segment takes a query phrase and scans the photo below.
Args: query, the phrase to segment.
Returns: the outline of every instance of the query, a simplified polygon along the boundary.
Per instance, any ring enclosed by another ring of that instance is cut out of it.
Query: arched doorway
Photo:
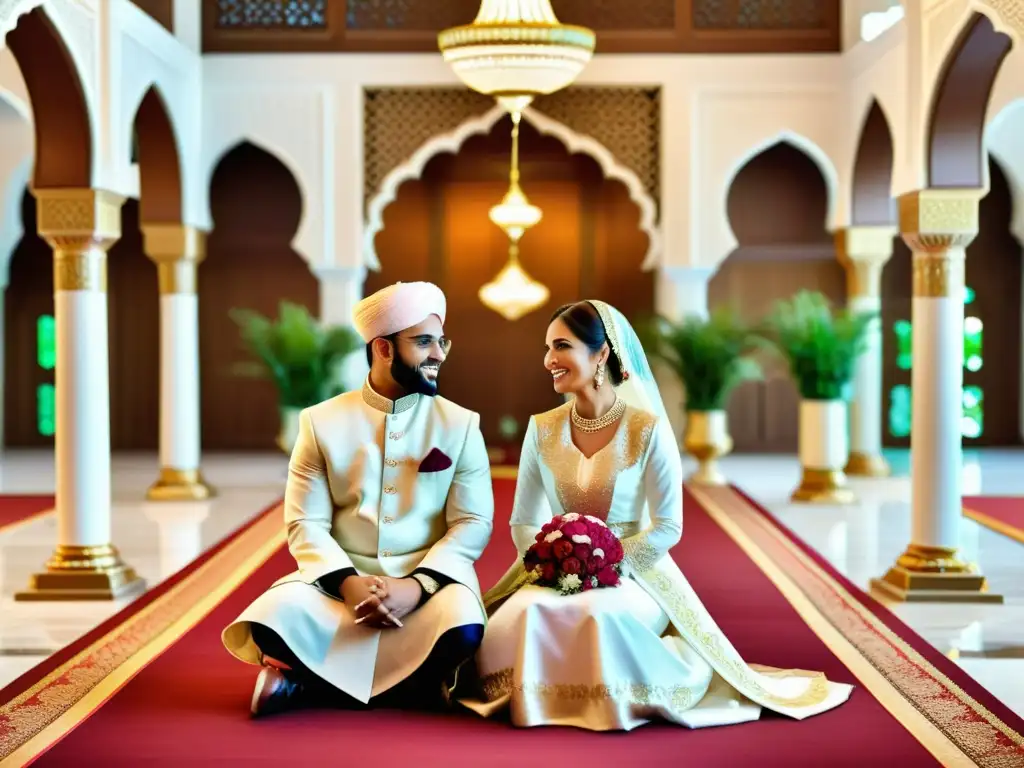
[[[246,141],[225,154],[215,169],[211,183],[210,204],[214,227],[207,240],[207,256],[198,273],[199,298],[202,436],[203,450],[274,450],[280,425],[277,395],[271,382],[238,377],[231,372],[235,364],[246,359],[237,327],[228,314],[232,307],[244,307],[275,318],[282,300],[306,306],[313,315],[319,314],[319,282],[302,257],[290,246],[301,217],[303,203],[300,188],[288,168],[268,152]]]
[[[967,249],[965,302],[962,439],[965,446],[1003,446],[1020,444],[1022,269],[1022,248],[1010,230],[1013,202],[1009,181],[997,162],[989,158],[990,192],[979,204],[979,234]],[[884,406],[883,436],[887,446],[909,446],[911,430],[912,324],[912,256],[905,244],[899,243],[883,274]]]
[[[560,404],[542,367],[545,332],[551,314],[559,305],[584,298],[606,299],[632,319],[654,311],[654,275],[640,270],[648,246],[647,237],[639,228],[640,213],[623,184],[605,179],[596,160],[583,154],[570,155],[560,140],[541,134],[524,120],[520,135],[521,184],[532,202],[543,210],[543,220],[523,237],[520,256],[524,268],[551,291],[547,305],[512,323],[481,304],[478,288],[492,280],[508,259],[508,238],[488,219],[489,208],[500,202],[508,187],[511,121],[505,116],[486,134],[468,138],[457,154],[440,154],[429,161],[419,179],[404,183],[384,214],[384,227],[375,240],[383,270],[369,274],[364,288],[367,294],[396,281],[432,280],[446,292],[450,304],[446,330],[454,344],[442,374],[441,391],[446,397],[481,414],[484,437],[490,446],[518,447],[529,416]]]
[[[727,209],[730,224],[739,243],[709,283],[709,309],[730,305],[746,321],[757,322],[770,312],[775,303],[803,289],[820,291],[838,305],[845,301],[845,275],[836,258],[833,241],[826,227],[828,192],[826,181],[812,158],[788,142],[779,142],[751,159],[736,176],[729,190]],[[799,397],[784,363],[765,355],[765,381],[749,382],[737,389],[729,404],[729,424],[737,452],[795,452],[797,448]]]

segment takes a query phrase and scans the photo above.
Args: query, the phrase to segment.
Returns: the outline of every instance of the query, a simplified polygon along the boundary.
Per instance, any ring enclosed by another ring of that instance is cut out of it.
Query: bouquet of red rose
[[[594,516],[569,513],[557,516],[543,526],[524,556],[524,566],[533,579],[533,583],[554,588],[567,595],[602,587],[615,587],[620,584],[623,549],[621,543],[604,522]]]

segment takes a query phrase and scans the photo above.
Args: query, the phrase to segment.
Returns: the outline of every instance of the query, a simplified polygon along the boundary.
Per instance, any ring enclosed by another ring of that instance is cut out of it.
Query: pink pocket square
[[[434,447],[423,460],[419,466],[419,472],[424,473],[431,473],[444,471],[452,466],[452,461],[445,453]]]

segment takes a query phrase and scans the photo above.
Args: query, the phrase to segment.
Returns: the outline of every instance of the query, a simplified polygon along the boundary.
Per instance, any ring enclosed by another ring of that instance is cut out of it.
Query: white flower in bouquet
[[[607,527],[606,523],[599,518],[589,515],[585,515],[585,519],[593,523],[605,528]]]
[[[570,594],[576,592],[581,588],[582,582],[579,576],[575,574],[563,574],[559,580],[559,587],[562,592],[566,594]]]
[[[590,545],[592,541],[590,536],[583,534],[579,535],[573,535],[571,538],[572,541],[577,544],[585,544]]]
[[[580,519],[579,513],[566,513],[562,518],[563,522],[574,522]]]
[[[552,543],[564,536],[560,530],[555,530],[545,536],[545,542]]]

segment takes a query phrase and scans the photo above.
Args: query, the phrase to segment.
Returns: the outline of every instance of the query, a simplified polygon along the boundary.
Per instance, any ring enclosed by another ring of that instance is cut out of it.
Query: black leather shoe
[[[272,667],[264,667],[258,676],[251,701],[251,713],[255,718],[284,712],[304,706],[304,690],[302,684],[289,678],[285,672]]]

